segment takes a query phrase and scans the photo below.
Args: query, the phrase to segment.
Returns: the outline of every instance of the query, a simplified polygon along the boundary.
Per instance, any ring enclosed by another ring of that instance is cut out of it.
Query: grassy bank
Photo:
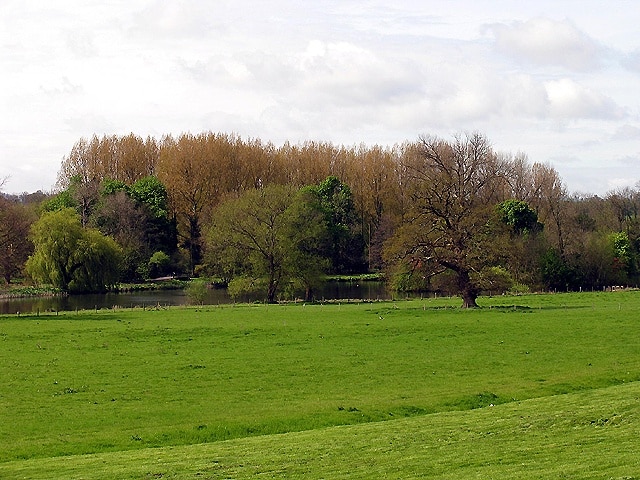
[[[228,460],[242,458],[259,445],[283,444],[283,450],[270,448],[242,464],[269,471],[279,462],[278,453],[291,455],[293,475],[307,468],[319,478],[320,461],[300,458],[299,443],[313,453],[340,438],[336,452],[326,451],[326,468],[336,468],[335,475],[365,478],[378,468],[404,468],[408,475],[442,446],[438,462],[467,474],[477,468],[495,439],[506,453],[512,444],[534,452],[544,440],[569,453],[571,443],[560,438],[568,432],[584,440],[587,451],[601,432],[608,432],[602,441],[616,443],[637,432],[629,420],[638,414],[622,397],[637,398],[640,375],[640,329],[637,312],[640,307],[640,292],[604,293],[485,298],[481,310],[461,311],[457,299],[322,305],[260,305],[172,309],[155,311],[117,310],[44,317],[0,318],[0,414],[5,421],[0,424],[0,478],[17,478],[23,468],[62,468],[76,462],[78,468],[116,453],[133,478],[146,478],[134,465],[152,465],[161,458],[186,455],[181,467],[170,460],[158,472],[180,478],[216,456],[228,459],[222,478],[253,472]],[[367,461],[369,439],[405,439],[374,447],[396,461],[386,467]],[[473,445],[477,458],[464,470],[455,457],[465,444]],[[442,435],[446,439],[429,447],[416,432],[441,423],[432,440]],[[544,410],[580,420],[541,423]],[[574,411],[579,404],[592,402],[593,410],[581,417]],[[221,460],[202,471],[216,479]],[[350,450],[355,453],[341,466],[335,462]],[[525,415],[533,416],[533,430],[525,430]],[[48,458],[74,455],[72,463]],[[486,457],[487,467],[496,463],[496,457]],[[629,462],[625,457],[617,457],[622,468]],[[536,436],[520,437],[523,432],[536,432]],[[514,469],[515,457],[505,456]],[[487,439],[478,437],[486,429]]]
[[[61,296],[66,294],[59,289],[52,287],[39,287],[31,286],[16,285],[12,286],[4,286],[0,291],[0,299],[22,298],[29,297],[40,297]]]
[[[635,479],[640,468],[637,439],[640,434],[640,384],[634,383],[571,394],[534,399],[464,412],[450,412],[354,426],[333,427],[294,433],[245,438],[207,444],[157,448],[79,456],[46,458],[0,463],[0,478],[85,479],[240,479],[256,478],[355,479],[390,478],[474,479],[483,478],[519,480],[569,478],[574,479]]]

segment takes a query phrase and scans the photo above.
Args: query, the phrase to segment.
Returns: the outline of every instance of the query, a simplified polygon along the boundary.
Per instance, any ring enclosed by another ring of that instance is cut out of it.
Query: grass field
[[[458,310],[459,299],[353,304],[228,306],[191,309],[105,311],[55,316],[0,317],[0,478],[275,478],[280,477],[333,478],[632,478],[640,472],[640,450],[635,446],[640,428],[640,292],[481,298],[482,310]]]

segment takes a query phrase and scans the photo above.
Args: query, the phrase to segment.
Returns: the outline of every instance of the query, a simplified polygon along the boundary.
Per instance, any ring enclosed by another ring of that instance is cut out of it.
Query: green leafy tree
[[[116,194],[117,192],[121,192],[130,193],[130,188],[125,182],[117,180],[111,180],[107,179],[102,182],[102,190],[101,195],[106,196]]]
[[[537,213],[529,206],[527,202],[520,200],[511,199],[501,202],[498,206],[498,212],[500,216],[500,220],[511,228],[513,233],[517,235],[542,231],[542,226],[538,221]]]
[[[303,188],[294,195],[292,203],[288,209],[287,214],[288,221],[287,228],[292,247],[287,258],[287,266],[294,281],[293,288],[301,287],[305,293],[305,300],[310,301],[314,299],[314,292],[325,282],[325,273],[331,269],[332,261],[324,249],[331,236],[330,228],[327,223],[325,212],[319,208],[313,193]]]
[[[63,209],[45,213],[32,227],[32,238],[35,248],[34,254],[30,256],[26,264],[27,272],[36,280],[52,284],[65,291],[86,292],[103,291],[117,282],[119,278],[119,265],[122,251],[114,240],[101,234],[97,229],[83,228],[79,215],[72,209]]]
[[[145,225],[145,239],[147,246],[147,250],[151,252],[162,251],[171,256],[177,251],[177,225],[175,219],[170,218],[168,208],[168,195],[167,190],[164,184],[154,176],[149,176],[136,181],[129,189],[130,195],[142,208],[147,213]]]
[[[230,278],[230,293],[240,293],[264,287],[267,302],[274,303],[278,295],[294,280],[302,282],[308,290],[312,289],[324,263],[316,250],[316,240],[323,230],[324,216],[304,200],[305,194],[297,194],[291,187],[273,185],[261,189],[249,190],[242,196],[224,203],[216,210],[208,239],[210,266],[213,273],[219,273]],[[211,254],[218,258],[212,260]]]
[[[201,305],[204,303],[208,290],[207,283],[203,280],[192,280],[186,288],[185,292],[190,300],[194,303]]]
[[[524,200],[509,199],[498,204],[496,211],[498,218],[495,239],[496,245],[500,245],[502,266],[506,267],[515,282],[521,285],[536,286],[541,283],[539,272],[540,258],[546,248],[541,234],[544,226],[539,222],[537,214]],[[491,289],[491,291],[497,291],[496,287]]]
[[[214,217],[211,242],[217,245],[221,255],[227,255],[239,261],[239,270],[234,277],[246,277],[256,279],[266,279],[266,300],[271,303],[275,302],[277,294],[281,288],[286,275],[286,258],[291,246],[286,233],[286,211],[290,204],[293,193],[290,188],[273,186],[264,189],[247,191],[242,197],[226,202],[220,206]],[[249,285],[255,282],[243,282]]]
[[[615,270],[625,274],[620,277],[621,282],[626,282],[630,276],[636,272],[636,261],[631,242],[627,233],[628,232],[615,232],[610,234],[609,239],[609,243],[613,253]]]
[[[541,262],[541,274],[544,282],[547,287],[554,290],[565,291],[569,289],[575,285],[576,272],[566,260],[562,256],[558,250],[554,248],[550,248],[542,255]]]
[[[168,215],[168,195],[167,190],[163,183],[154,176],[148,176],[136,181],[129,189],[130,195],[136,200],[147,207],[154,217],[159,218],[166,218]]]
[[[104,181],[100,199],[91,218],[91,225],[95,226],[104,234],[113,237],[123,249],[123,278],[127,281],[136,281],[156,275],[150,271],[149,261],[154,253],[160,251],[171,257],[177,252],[177,234],[175,222],[168,217],[166,188],[154,177],[144,177],[128,187],[123,181]]]
[[[167,274],[169,270],[171,264],[171,260],[168,254],[162,251],[158,251],[153,254],[149,260],[149,274],[151,278],[161,277]]]
[[[68,189],[67,189],[60,192],[51,198],[43,202],[42,207],[42,211],[49,212],[59,210],[66,208],[77,208],[77,202],[73,197],[72,192]]]
[[[358,214],[355,207],[351,190],[348,185],[344,184],[336,176],[330,176],[317,185],[303,187],[309,201],[315,204],[317,209],[321,211],[324,216],[328,235],[325,235],[323,248],[325,256],[330,259],[332,272],[341,274],[361,271],[365,268],[364,255],[364,241],[361,234],[356,231],[358,224]]]

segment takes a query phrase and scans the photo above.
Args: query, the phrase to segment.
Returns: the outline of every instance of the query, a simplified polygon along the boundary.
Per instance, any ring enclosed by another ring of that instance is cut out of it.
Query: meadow
[[[459,299],[428,299],[396,302],[220,306],[150,310],[105,310],[54,315],[0,317],[0,478],[551,478],[640,478],[640,450],[635,446],[640,428],[640,291],[481,298],[481,310],[459,310]]]

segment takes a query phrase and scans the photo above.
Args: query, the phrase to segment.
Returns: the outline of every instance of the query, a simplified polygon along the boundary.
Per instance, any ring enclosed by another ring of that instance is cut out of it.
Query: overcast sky
[[[498,151],[527,154],[531,162],[551,163],[559,172],[569,191],[603,195],[614,188],[633,185],[640,180],[640,8],[637,0],[567,0],[505,1],[495,0],[336,1],[118,0],[0,0],[0,178],[9,176],[4,192],[51,191],[62,159],[82,136],[135,133],[143,137],[206,131],[233,133],[276,143],[321,140],[341,144],[391,145],[417,139],[420,134],[434,134],[449,138],[460,131],[484,132]]]

